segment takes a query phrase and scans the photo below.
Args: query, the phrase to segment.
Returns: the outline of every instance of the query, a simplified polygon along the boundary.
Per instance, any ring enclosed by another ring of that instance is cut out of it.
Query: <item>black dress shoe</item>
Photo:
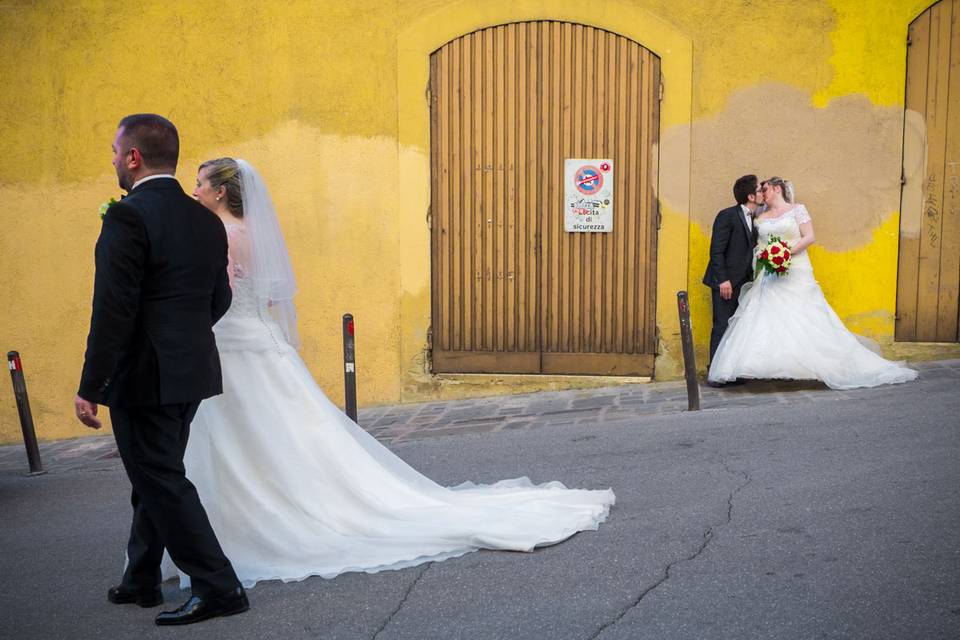
[[[233,615],[249,610],[249,603],[243,587],[238,587],[233,590],[219,596],[204,598],[197,596],[192,596],[180,607],[174,611],[162,612],[155,619],[156,624],[161,626],[190,624],[216,617]]]
[[[135,603],[141,607],[147,608],[157,606],[163,603],[163,597],[160,587],[148,588],[139,588],[119,585],[108,589],[108,601],[115,604],[124,604]]]

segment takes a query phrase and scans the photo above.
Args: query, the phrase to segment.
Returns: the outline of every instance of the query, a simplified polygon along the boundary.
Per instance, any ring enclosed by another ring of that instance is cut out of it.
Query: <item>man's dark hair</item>
[[[758,176],[751,174],[740,177],[735,183],[733,187],[733,193],[737,203],[742,205],[747,204],[749,195],[755,195],[758,185]]]
[[[143,160],[145,166],[151,169],[168,169],[175,170],[178,162],[179,150],[179,139],[177,130],[173,123],[160,115],[152,114],[133,114],[125,117],[118,123],[118,129],[122,129],[123,133],[121,137],[125,147],[124,151],[134,148],[138,149]]]

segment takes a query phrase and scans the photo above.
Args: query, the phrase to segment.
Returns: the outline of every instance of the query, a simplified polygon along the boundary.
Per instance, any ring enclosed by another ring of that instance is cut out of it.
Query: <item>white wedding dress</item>
[[[313,575],[331,578],[344,572],[397,569],[458,556],[481,548],[520,551],[560,542],[579,531],[597,529],[616,500],[612,490],[572,490],[557,482],[534,485],[525,477],[485,486],[467,483],[451,488],[442,487],[413,469],[358,426],[328,400],[263,303],[259,302],[241,264],[232,263],[233,303],[214,329],[222,363],[224,394],[204,401],[193,422],[185,459],[187,477],[194,483],[220,542],[245,587],[270,578],[293,582]],[[228,226],[232,255],[243,229]],[[166,556],[163,568],[164,579],[176,575],[176,569]],[[180,574],[182,587],[189,584],[189,577]]]
[[[742,288],[738,308],[721,340],[708,372],[708,381],[727,382],[742,378],[820,380],[833,389],[847,389],[905,382],[917,378],[917,372],[899,363],[886,360],[865,345],[868,341],[850,332],[830,306],[814,277],[812,265],[806,251],[792,256],[792,264],[787,274],[781,276],[761,274]],[[799,225],[812,220],[803,204],[798,204],[778,218],[757,221],[758,247],[766,246],[771,236],[778,236],[792,246],[801,238]]]

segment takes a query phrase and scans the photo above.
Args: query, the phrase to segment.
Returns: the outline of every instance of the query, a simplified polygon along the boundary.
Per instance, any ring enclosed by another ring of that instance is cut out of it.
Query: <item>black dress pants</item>
[[[729,300],[722,299],[718,287],[711,287],[712,298],[713,320],[710,342],[710,363],[712,363],[717,349],[722,338],[727,328],[729,319],[734,315],[738,307],[738,302],[741,290],[744,282],[740,282],[733,286],[733,294]]]
[[[165,547],[176,565],[191,578],[193,595],[205,598],[222,594],[236,588],[240,584],[213,531],[195,488],[185,475],[183,459],[189,435],[190,424],[199,406],[198,401],[192,403],[126,408],[111,407],[110,412],[117,446],[132,486],[133,518],[128,546],[128,564],[122,580],[122,585],[137,588],[153,588],[161,582],[160,564]]]

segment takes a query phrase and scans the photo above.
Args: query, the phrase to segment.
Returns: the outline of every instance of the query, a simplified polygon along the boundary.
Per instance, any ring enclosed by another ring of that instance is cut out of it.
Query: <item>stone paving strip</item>
[[[686,386],[682,380],[602,388],[543,392],[448,401],[393,405],[360,409],[358,416],[359,424],[378,439],[388,444],[449,435],[490,433],[505,430],[522,430],[560,425],[579,424],[586,429],[595,424],[626,420],[643,415],[673,414],[687,410]],[[885,393],[885,387],[844,391],[830,390],[821,383],[810,381],[752,381],[745,384],[714,388],[701,385],[701,410],[771,405],[792,405],[809,402],[831,402]],[[40,443],[43,468],[51,473],[79,468],[114,468],[118,456],[112,435]],[[920,381],[946,378],[960,380],[960,359],[910,364],[920,371]],[[26,455],[22,444],[0,446],[0,471],[27,470]]]

